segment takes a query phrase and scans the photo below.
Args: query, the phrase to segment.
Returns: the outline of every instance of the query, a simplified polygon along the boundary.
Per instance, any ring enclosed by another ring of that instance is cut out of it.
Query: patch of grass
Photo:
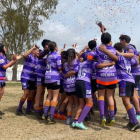
[[[22,86],[20,82],[16,82],[12,83],[13,82],[8,82],[7,81],[6,86],[14,86],[12,87],[17,86]]]

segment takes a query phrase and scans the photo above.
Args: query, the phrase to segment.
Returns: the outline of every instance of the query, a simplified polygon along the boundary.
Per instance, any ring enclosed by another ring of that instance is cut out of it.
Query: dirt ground
[[[20,117],[15,115],[15,112],[22,94],[23,93],[20,86],[10,86],[6,85],[5,93],[2,99],[2,101],[0,105],[0,110],[5,112],[6,114],[4,115],[2,120],[0,120],[0,140],[60,140],[58,139],[65,140],[117,140],[128,140],[132,139],[136,140],[140,140],[140,129],[136,132],[131,132],[125,129],[123,129],[123,126],[127,124],[128,121],[122,117],[126,114],[126,113],[125,109],[120,98],[119,98],[117,92],[116,94],[116,98],[118,109],[118,111],[116,117],[116,124],[112,127],[108,127],[108,126],[103,128],[99,126],[99,112],[95,110],[95,115],[93,116],[91,121],[84,124],[90,129],[86,130],[82,130],[74,129],[69,126],[66,126],[64,121],[57,120],[57,123],[52,125],[48,124],[46,124],[42,119],[41,121],[37,120],[35,116],[30,116]]]

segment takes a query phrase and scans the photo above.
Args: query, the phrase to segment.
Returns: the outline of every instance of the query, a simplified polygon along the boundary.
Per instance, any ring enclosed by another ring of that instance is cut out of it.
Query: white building
[[[6,71],[6,76],[8,80],[9,81],[13,80],[12,79],[13,70],[12,72],[13,65],[12,67],[9,67]],[[23,65],[18,65],[17,72],[17,79],[18,81],[21,80],[21,74],[23,67]]]

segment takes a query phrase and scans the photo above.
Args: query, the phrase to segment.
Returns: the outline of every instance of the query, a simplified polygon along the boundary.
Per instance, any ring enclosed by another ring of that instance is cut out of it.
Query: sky
[[[66,43],[67,46],[66,49],[71,47],[73,43],[77,43],[77,51],[79,51],[87,45],[89,40],[97,39],[97,43],[98,45],[102,44],[100,39],[101,35],[100,29],[97,25],[96,23],[97,21],[101,21],[108,31],[105,31],[110,33],[112,37],[113,44],[119,42],[119,36],[122,34],[129,35],[131,38],[131,44],[135,44],[137,48],[140,52],[140,34],[139,36],[140,30],[140,0],[59,0],[58,4],[56,8],[56,13],[52,15],[51,15],[50,19],[44,21],[40,28],[45,32],[43,37],[36,43],[40,46],[41,46],[41,41],[44,39],[49,39],[56,42],[58,44],[59,50],[63,48],[63,44]]]

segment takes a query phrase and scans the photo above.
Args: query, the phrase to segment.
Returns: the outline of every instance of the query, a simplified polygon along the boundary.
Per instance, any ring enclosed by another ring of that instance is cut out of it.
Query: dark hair
[[[55,42],[50,42],[48,45],[49,50],[52,52],[54,51],[57,45]]]
[[[123,45],[122,44],[118,42],[118,43],[115,44],[114,47],[117,51],[122,52],[123,52]]]
[[[61,51],[61,56],[62,68],[63,70],[63,65],[67,60],[67,51],[63,51],[62,53]]]
[[[137,50],[136,46],[132,44],[128,44],[132,46]]]
[[[118,38],[123,41],[124,40],[127,42],[125,43],[130,43],[131,39],[130,37],[126,35],[123,35]]]
[[[73,61],[76,57],[76,54],[75,49],[68,49],[67,52],[67,62],[69,63]]]
[[[107,33],[103,33],[101,36],[101,42],[106,45],[110,43],[111,39],[111,35],[110,34],[106,32]]]
[[[0,52],[2,52],[6,57],[6,54],[4,50],[4,46],[6,46],[4,44],[0,44]]]
[[[88,45],[91,50],[93,50],[97,45],[96,41],[94,40],[92,40],[88,42]]]
[[[42,45],[44,49],[46,44],[47,45],[52,41],[45,39],[42,41]]]

